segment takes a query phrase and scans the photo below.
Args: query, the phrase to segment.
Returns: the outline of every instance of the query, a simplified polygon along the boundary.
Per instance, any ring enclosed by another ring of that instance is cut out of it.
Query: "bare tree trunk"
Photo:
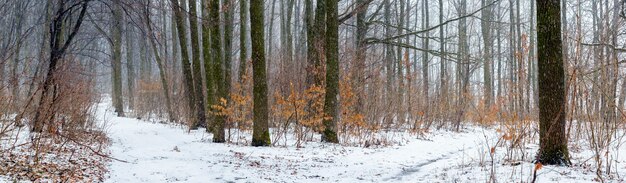
[[[294,6],[294,0],[281,0],[280,3],[281,8],[280,15],[280,50],[281,50],[280,57],[280,73],[289,76],[293,75],[292,71],[294,70],[293,63],[293,46],[292,17]],[[287,79],[285,80],[279,81],[280,85],[281,91],[287,91],[287,88],[289,85],[288,81],[291,79]]]
[[[207,102],[207,110],[212,111],[211,105],[212,106],[219,104],[219,98],[216,97],[217,89],[220,81],[215,80],[215,70],[216,64],[213,58],[213,51],[211,47],[212,42],[211,39],[213,39],[211,35],[212,27],[217,25],[212,24],[217,22],[211,22],[210,7],[211,0],[203,0],[201,4],[202,4],[202,15],[203,19],[202,28],[202,44],[204,64],[206,84]],[[210,123],[212,124],[207,124],[206,132],[213,132],[214,123]],[[210,122],[214,120],[215,116],[209,113],[207,122]]]
[[[111,48],[112,56],[112,69],[113,99],[113,106],[118,117],[124,116],[124,112],[122,90],[122,57],[121,53],[122,49],[122,8],[119,0],[116,0],[112,8],[113,19],[113,23],[111,29],[112,44]]]
[[[195,106],[196,118],[190,127],[192,129],[196,129],[202,126],[208,126],[207,124],[205,108],[205,101],[202,88],[203,88],[202,69],[202,65],[200,61],[200,51],[198,27],[197,4],[197,0],[190,0],[189,3],[190,12],[189,15],[190,33],[191,37],[191,46],[192,50],[191,54],[192,62],[193,75]]]
[[[306,37],[307,41],[306,42],[307,48],[306,55],[307,53],[306,77],[305,82],[306,80],[306,87],[309,88],[314,84],[315,78],[315,63],[317,59],[317,54],[315,45],[316,41],[316,35],[315,22],[314,9],[313,0],[305,0],[305,15],[304,15],[306,30]]]
[[[49,98],[55,84],[55,74],[58,62],[62,59],[73,40],[76,34],[80,29],[88,7],[88,1],[83,1],[77,2],[81,9],[78,17],[68,36],[64,39],[62,34],[63,24],[64,21],[67,17],[72,16],[72,11],[66,11],[67,5],[66,0],[57,0],[56,7],[57,5],[57,10],[51,21],[50,32],[50,56],[48,62],[48,71],[45,77],[39,102],[36,112],[31,131],[41,133],[47,121],[50,121],[55,115],[53,110],[49,111],[55,101]]]
[[[275,21],[274,15],[275,17],[275,12],[276,0],[272,0],[270,15],[270,21],[268,29],[269,29],[268,32],[267,36],[268,38],[272,37],[274,33],[273,29],[274,25],[274,19]],[[273,40],[275,39],[268,39],[267,41],[269,42],[267,46],[268,46],[268,50],[267,55],[268,56],[271,58],[272,58],[273,52]],[[267,66],[268,65],[272,65],[272,60],[274,59],[269,59]],[[268,67],[268,69],[271,69],[271,67]]]
[[[469,81],[470,75],[469,71],[470,63],[468,39],[467,26],[466,18],[462,18],[459,23],[459,55],[461,59],[457,66],[458,78],[457,82],[459,83],[459,94],[458,92],[459,99],[457,109],[457,117],[456,122],[454,127],[456,131],[460,131],[460,124],[464,117],[466,102],[466,97],[469,93]],[[462,16],[466,15],[467,1],[461,1],[459,9],[459,15]]]
[[[440,50],[440,96],[442,100],[441,99],[440,105],[447,106],[446,104],[442,104],[443,102],[447,102],[448,101],[443,99],[443,98],[448,96],[448,89],[447,72],[445,48],[446,42],[444,35],[444,27],[446,26],[442,26],[439,28]],[[443,17],[443,0],[439,0],[439,24],[442,24],[444,22]]]
[[[250,0],[250,9],[251,35],[253,70],[253,98],[254,102],[253,111],[253,119],[254,123],[253,132],[252,146],[267,146],[271,145],[268,123],[268,114],[269,110],[267,94],[267,82],[265,58],[264,35],[264,5],[263,0]]]
[[[529,46],[528,69],[528,85],[529,83],[528,89],[532,96],[527,97],[532,98],[532,107],[529,109],[536,109],[538,101],[537,84],[537,78],[536,45],[536,1],[531,1],[530,24],[530,34],[529,32],[530,38]],[[568,52],[567,51],[566,47],[564,47],[564,53]],[[563,19],[564,23],[567,19]],[[532,110],[530,114],[534,113]],[[564,41],[564,45],[566,45],[565,43]]]
[[[184,78],[185,87],[186,87],[185,91],[185,96],[187,99],[189,110],[189,115],[195,122],[195,113],[194,115],[196,104],[195,102],[193,79],[191,67],[187,45],[187,38],[184,19],[183,9],[176,0],[170,0],[174,13],[176,25],[176,29],[178,30],[178,37],[181,56],[181,65]]]
[[[422,62],[423,86],[423,94],[424,102],[423,106],[426,107],[429,103],[430,102],[429,97],[429,79],[430,81],[429,74],[429,53],[426,51],[422,53]],[[429,9],[428,1],[423,1],[423,27],[421,27],[425,30],[430,28],[429,21],[430,23],[429,16]],[[429,43],[430,35],[428,31],[424,36],[423,34],[422,45],[423,49],[428,50],[430,45]]]
[[[484,94],[485,106],[487,110],[492,103],[493,94],[492,93],[493,88],[491,84],[492,84],[491,72],[492,56],[492,49],[493,41],[491,32],[492,32],[491,26],[492,18],[492,7],[486,7],[481,12],[482,21],[481,19],[481,29],[484,47],[483,46],[484,52],[484,66],[483,70]],[[481,2],[482,8],[492,3],[492,0],[482,0]]]
[[[135,101],[134,95],[135,91],[135,81],[134,62],[133,57],[134,59],[134,40],[132,35],[133,31],[133,28],[131,24],[127,23],[126,24],[125,34],[126,40],[126,66],[127,70],[128,100],[128,106],[129,110],[133,110]]]
[[[524,49],[522,45],[524,44],[522,38],[521,26],[520,5],[520,0],[515,0],[516,4],[516,23],[515,21],[516,29],[516,37],[515,35],[516,43],[516,50],[518,53],[516,56],[517,66],[516,83],[517,81],[518,110],[521,115],[520,116],[524,115],[528,113],[528,105],[526,105],[530,98],[524,95],[524,67],[524,63],[523,65],[524,60],[522,54]]]
[[[240,60],[240,64],[238,78],[240,82],[244,81],[241,79],[244,77],[246,68],[248,54],[247,51],[248,51],[247,46],[247,29],[248,23],[247,25],[248,19],[247,14],[248,10],[246,1],[239,1],[240,9],[240,20],[239,18],[240,24],[240,35],[239,39],[240,53],[239,52]]]
[[[12,96],[13,102],[16,107],[20,105],[20,89],[21,85],[20,78],[18,73],[18,69],[20,64],[22,46],[25,41],[23,35],[23,30],[25,19],[25,15],[24,15],[27,10],[27,5],[29,1],[21,1],[17,2],[16,1],[15,16],[16,23],[15,28],[15,34],[16,40],[14,58],[12,63],[10,84],[12,92]],[[0,60],[1,63],[5,61]],[[3,86],[1,82],[0,87]]]
[[[211,39],[211,47],[210,52],[212,56],[211,58],[214,65],[213,70],[213,78],[215,82],[217,102],[221,99],[226,99],[228,96],[228,92],[226,89],[226,81],[224,77],[224,61],[221,54],[222,53],[222,49],[220,31],[221,31],[218,22],[220,22],[220,0],[210,0],[208,9],[204,9],[209,11],[209,27]],[[216,115],[214,119],[215,123],[212,125],[213,131],[213,142],[220,143],[225,142],[225,116]]]
[[[566,111],[565,106],[566,102],[565,83],[565,71],[563,63],[560,14],[560,0],[539,0],[537,6],[538,27],[541,27],[538,33],[538,51],[539,55],[538,60],[539,97],[540,131],[540,149],[538,155],[538,161],[544,164],[570,164],[567,143],[567,138],[565,135],[565,119]]]
[[[324,80],[325,76],[323,75],[324,71],[324,67],[326,60],[325,53],[324,55],[324,50],[327,46],[325,41],[327,32],[326,29],[327,13],[326,0],[318,0],[315,14],[315,19],[316,39],[315,37],[316,42],[315,46],[316,50],[316,58],[315,68],[317,76],[315,81],[316,85],[320,86],[320,87],[324,85]]]
[[[322,141],[334,143],[339,143],[337,135],[336,126],[339,119],[338,110],[339,79],[339,61],[338,38],[338,0],[326,0],[326,41],[326,47],[325,51],[326,59],[326,87],[324,107],[324,112],[329,118],[324,118],[323,123],[325,128],[322,137]]]
[[[514,0],[509,0],[509,23],[510,21],[509,30],[509,61],[508,65],[509,71],[509,82],[511,83],[506,89],[507,93],[509,93],[509,98],[508,99],[510,102],[509,111],[516,111],[517,103],[517,99],[514,94],[516,93],[516,87],[515,83],[517,83],[516,78],[516,73],[517,69],[516,67],[517,63],[516,52],[516,36],[515,27]]]
[[[166,71],[164,66],[162,57],[159,56],[157,45],[155,40],[157,39],[154,34],[152,27],[150,18],[149,7],[145,7],[144,14],[146,21],[146,26],[148,30],[149,40],[154,54],[156,59],[157,64],[159,71],[160,78],[162,86],[166,104],[166,108],[168,112],[168,120],[171,121],[175,121],[174,113],[172,108],[170,92],[169,91],[169,86],[167,78]]]
[[[502,66],[503,61],[502,52],[502,27],[503,29],[502,23],[498,23],[497,26],[496,34],[498,45],[497,49],[498,59],[498,65],[497,74],[498,84],[496,97],[499,98],[501,97],[504,89],[503,89],[505,84],[504,80],[502,76],[503,69]],[[500,1],[496,4],[499,6],[495,6],[498,8],[498,13],[496,17],[499,17],[498,22],[502,22],[502,14],[501,1]]]
[[[363,93],[365,86],[365,71],[367,56],[367,47],[365,39],[368,31],[368,26],[365,17],[370,3],[365,0],[358,0],[357,2],[358,4],[367,3],[356,15],[357,22],[356,39],[356,43],[357,47],[356,53],[355,72],[353,76],[355,78],[355,82],[354,88],[357,93]],[[356,108],[355,112],[361,114],[363,111],[365,103],[364,95],[356,95]]]
[[[393,97],[392,92],[393,91],[392,86],[394,82],[393,73],[394,73],[393,64],[393,49],[392,45],[388,44],[386,44],[385,49],[385,53],[384,60],[387,79],[386,82],[386,96],[388,99]],[[385,29],[384,31],[385,37],[391,37],[391,4],[390,0],[383,0],[384,11],[384,15]],[[387,120],[391,120],[389,116],[385,119]],[[386,121],[387,124],[390,121]]]
[[[170,19],[171,24],[170,26],[171,30],[172,44],[172,64],[174,69],[177,70],[181,68],[178,68],[178,64],[180,59],[179,51],[180,47],[180,42],[178,39],[179,36],[177,35],[179,31],[177,29],[175,17],[176,17],[174,13],[172,13],[171,20]],[[173,4],[169,6],[175,6],[178,4]],[[175,2],[173,1],[169,0],[171,1],[169,2]],[[178,0],[174,0],[176,1]]]
[[[231,89],[232,75],[231,77],[232,59],[233,55],[232,55],[233,27],[234,22],[233,18],[234,14],[234,0],[225,0],[223,5],[227,8],[224,14],[224,34],[223,32],[224,38],[224,76],[225,80],[224,85],[224,90],[226,91],[227,99]]]

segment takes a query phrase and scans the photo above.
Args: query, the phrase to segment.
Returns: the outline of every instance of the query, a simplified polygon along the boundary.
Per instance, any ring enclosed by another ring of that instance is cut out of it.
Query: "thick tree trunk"
[[[355,77],[354,86],[354,90],[358,93],[363,93],[365,86],[365,69],[366,65],[367,55],[366,35],[368,31],[368,27],[367,23],[365,19],[367,14],[367,12],[369,5],[368,1],[367,4],[357,13],[356,18],[357,19],[356,42],[357,47],[356,50],[356,54],[355,71],[353,77]],[[365,97],[362,95],[355,95],[356,99],[356,108],[355,112],[359,114],[363,113],[365,102]],[[358,0],[357,3],[359,4],[366,3],[366,0]]]
[[[224,61],[222,58],[222,49],[220,31],[220,25],[217,23],[220,22],[220,0],[210,0],[209,9],[209,27],[211,39],[211,47],[210,51],[212,58],[213,66],[213,78],[215,82],[216,90],[216,95],[217,103],[221,99],[227,99],[228,95],[228,91],[226,89],[226,81],[224,75]],[[214,118],[214,124],[212,125],[213,131],[213,142],[220,143],[225,142],[225,116],[217,115]]]
[[[113,99],[113,106],[118,117],[124,116],[123,98],[122,91],[122,16],[122,12],[121,5],[119,1],[114,1],[115,3],[113,6],[112,15],[113,13],[113,23],[111,28],[112,46],[112,69]]]
[[[560,9],[560,0],[537,0],[538,40],[538,63],[539,95],[540,135],[540,149],[538,155],[538,161],[544,164],[570,164],[567,143],[567,138],[565,135],[565,119],[566,111],[565,106],[566,102],[565,83],[565,72],[563,60],[562,49]]]
[[[205,72],[207,100],[207,107],[209,111],[212,111],[212,106],[218,104],[217,101],[216,94],[217,86],[219,81],[216,81],[214,77],[215,67],[215,62],[212,56],[211,41],[211,27],[216,25],[211,22],[210,13],[210,0],[202,0],[202,14],[203,20],[202,27],[202,44],[204,64]],[[211,124],[207,124],[206,132],[213,132],[214,123],[212,122],[215,118],[215,116],[209,113],[208,120]]]
[[[337,135],[336,126],[339,119],[338,110],[339,79],[339,61],[338,38],[338,0],[326,0],[327,20],[326,23],[326,47],[325,51],[326,59],[326,87],[324,107],[324,114],[330,118],[324,118],[323,123],[325,128],[322,136],[322,140],[328,142],[335,143],[339,143]]]
[[[192,60],[193,78],[195,106],[196,117],[191,126],[191,129],[196,129],[201,126],[207,126],[206,114],[204,98],[203,91],[202,66],[200,60],[200,51],[198,27],[198,21],[196,0],[190,0],[189,3],[190,10],[189,16],[189,20],[191,36],[191,44],[192,52],[191,56]]]
[[[326,0],[318,0],[317,3],[315,13],[315,26],[314,24],[315,36],[314,44],[315,52],[313,54],[315,58],[313,71],[314,75],[314,84],[321,87],[324,83],[324,65],[326,58],[324,55],[324,50],[326,47],[325,36],[326,38],[326,27],[327,13]]]
[[[184,83],[186,88],[184,92],[187,99],[189,109],[188,114],[194,121],[195,116],[194,112],[197,110],[195,108],[196,106],[194,94],[194,90],[193,79],[188,49],[186,44],[187,42],[187,37],[185,26],[183,11],[176,0],[170,0],[173,6],[172,6],[174,13],[176,25],[176,29],[178,30],[178,37],[181,56],[181,65],[184,78]]]
[[[252,146],[267,146],[271,145],[268,123],[268,114],[269,110],[268,106],[266,66],[265,62],[264,31],[264,13],[263,15],[264,5],[263,0],[250,0],[250,11],[251,33],[253,74],[253,98],[254,102],[253,111],[253,123],[254,121]]]

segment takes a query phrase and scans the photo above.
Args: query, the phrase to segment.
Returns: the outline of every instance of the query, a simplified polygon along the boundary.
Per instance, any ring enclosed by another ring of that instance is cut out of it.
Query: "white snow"
[[[253,147],[241,145],[211,143],[212,136],[203,129],[189,132],[183,127],[165,124],[147,122],[135,119],[114,117],[110,111],[100,110],[99,115],[108,122],[107,132],[112,141],[111,156],[129,163],[112,160],[108,182],[488,182],[492,168],[489,149],[497,142],[497,131],[488,128],[476,127],[469,128],[460,133],[444,131],[429,132],[425,139],[420,139],[407,133],[408,142],[401,145],[379,148],[348,147],[323,143],[311,142],[307,143],[304,148],[286,147]],[[531,182],[534,165],[530,162],[538,146],[532,144],[527,146],[523,153],[528,157],[514,166],[504,161],[504,157],[507,153],[504,147],[496,147],[494,157],[495,179],[499,182]],[[594,182],[596,176],[592,168],[581,166],[563,167],[545,166],[539,170],[538,182]],[[591,161],[583,162],[593,155],[588,152],[572,152],[572,160],[575,165],[590,164]],[[617,175],[626,175],[626,159],[616,159]],[[609,181],[619,182],[624,180],[616,176]],[[99,108],[106,109],[106,104],[101,104]],[[624,147],[618,151],[626,152]]]

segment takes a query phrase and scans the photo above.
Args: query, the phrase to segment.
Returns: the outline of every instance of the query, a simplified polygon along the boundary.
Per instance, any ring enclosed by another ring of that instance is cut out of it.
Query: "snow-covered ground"
[[[129,118],[120,118],[113,115],[107,102],[98,105],[96,117],[103,122],[105,131],[111,141],[110,156],[118,160],[111,160],[105,182],[348,182],[488,182],[493,179],[497,182],[531,182],[535,165],[530,162],[538,149],[537,143],[530,143],[515,149],[507,148],[508,141],[502,143],[502,133],[492,128],[475,126],[466,128],[460,133],[441,130],[428,132],[425,136],[419,138],[411,134],[392,134],[397,140],[395,146],[370,148],[352,147],[316,142],[308,142],[301,148],[296,148],[294,140],[289,140],[286,147],[252,147],[244,145],[211,143],[212,136],[203,130],[189,131],[184,127],[170,124],[155,123]],[[593,154],[584,142],[570,142],[573,167],[545,166],[537,171],[537,182],[598,182]],[[601,174],[605,182],[623,182],[626,174],[626,159],[622,154],[626,153],[626,147],[622,146],[610,150],[611,174]],[[14,177],[0,176],[0,182],[13,182]],[[537,135],[530,135],[532,140]],[[494,146],[500,140],[500,145]],[[243,134],[248,138],[250,134]]]
[[[127,162],[113,160],[109,168],[110,174],[106,182],[486,182],[492,178],[500,182],[531,182],[534,165],[530,161],[537,149],[537,145],[529,144],[521,154],[528,156],[525,161],[505,162],[504,157],[508,152],[498,147],[494,148],[493,165],[490,154],[490,148],[499,140],[496,130],[478,127],[467,128],[461,133],[442,131],[429,132],[425,138],[412,137],[404,144],[390,147],[372,148],[348,147],[323,143],[309,142],[302,149],[294,146],[282,147],[253,147],[240,145],[211,143],[212,136],[202,129],[190,132],[183,127],[166,124],[148,122],[135,119],[114,117],[111,112],[102,110],[98,115],[108,123],[107,131],[112,143],[110,149],[113,157]],[[575,166],[565,167],[545,166],[538,171],[537,182],[596,182],[596,176],[588,158],[592,156],[589,152],[572,152],[572,161]],[[623,182],[622,176],[626,175],[626,158],[616,159],[617,172],[608,182]],[[624,147],[618,151],[626,152]],[[104,103],[101,108],[106,108]]]

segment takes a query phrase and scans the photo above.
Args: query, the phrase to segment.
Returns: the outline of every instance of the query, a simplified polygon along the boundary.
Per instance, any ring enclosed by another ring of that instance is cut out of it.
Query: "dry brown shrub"
[[[166,106],[163,101],[164,99],[162,85],[156,81],[152,81],[140,80],[137,84],[137,98],[135,104],[135,108],[134,112],[137,118],[146,119],[156,119],[154,118],[162,119],[166,119],[167,114],[167,110]]]
[[[4,106],[0,107],[3,112],[2,128],[8,137],[0,139],[0,152],[2,156],[0,160],[0,174],[9,176],[17,180],[61,182],[94,181],[103,181],[106,170],[108,139],[101,130],[94,117],[96,107],[101,96],[95,91],[96,80],[88,66],[72,57],[60,61],[56,69],[49,88],[50,90],[43,102],[38,101],[42,95],[42,88],[41,84],[22,104],[10,104],[19,109],[10,113],[4,113]],[[42,119],[42,132],[28,132],[23,124],[33,124],[37,115]],[[33,86],[37,86],[38,80],[32,80]]]
[[[313,141],[313,134],[318,133],[324,130],[322,122],[324,115],[323,109],[324,101],[324,91],[322,87],[317,86],[313,86],[301,92],[296,89],[293,84],[290,84],[289,92],[287,96],[283,96],[277,92],[274,95],[276,102],[272,107],[272,115],[276,121],[277,131],[274,135],[275,143],[278,143],[280,139],[287,139],[289,132],[293,132],[296,138],[296,146],[300,147],[304,141]]]
[[[354,93],[351,82],[348,77],[344,77],[340,82],[340,105],[341,119],[339,125],[340,132],[339,134],[342,142],[347,143],[351,143],[364,144],[368,139],[364,138],[364,136],[367,136],[366,133],[375,133],[379,131],[377,125],[365,123],[364,115],[357,111],[356,93]]]
[[[56,70],[51,88],[51,93],[44,103],[44,106],[34,107],[27,106],[23,109],[26,113],[27,119],[32,122],[36,116],[37,112],[41,115],[40,119],[46,119],[44,122],[44,128],[46,133],[53,136],[57,135],[72,136],[76,133],[81,133],[86,130],[95,128],[95,119],[93,116],[96,105],[99,101],[100,97],[95,90],[96,81],[93,76],[90,76],[88,71],[85,66],[72,59],[68,59],[61,63]],[[37,96],[32,96],[31,100],[37,99],[41,94],[40,90]],[[36,111],[38,109],[41,111]]]

